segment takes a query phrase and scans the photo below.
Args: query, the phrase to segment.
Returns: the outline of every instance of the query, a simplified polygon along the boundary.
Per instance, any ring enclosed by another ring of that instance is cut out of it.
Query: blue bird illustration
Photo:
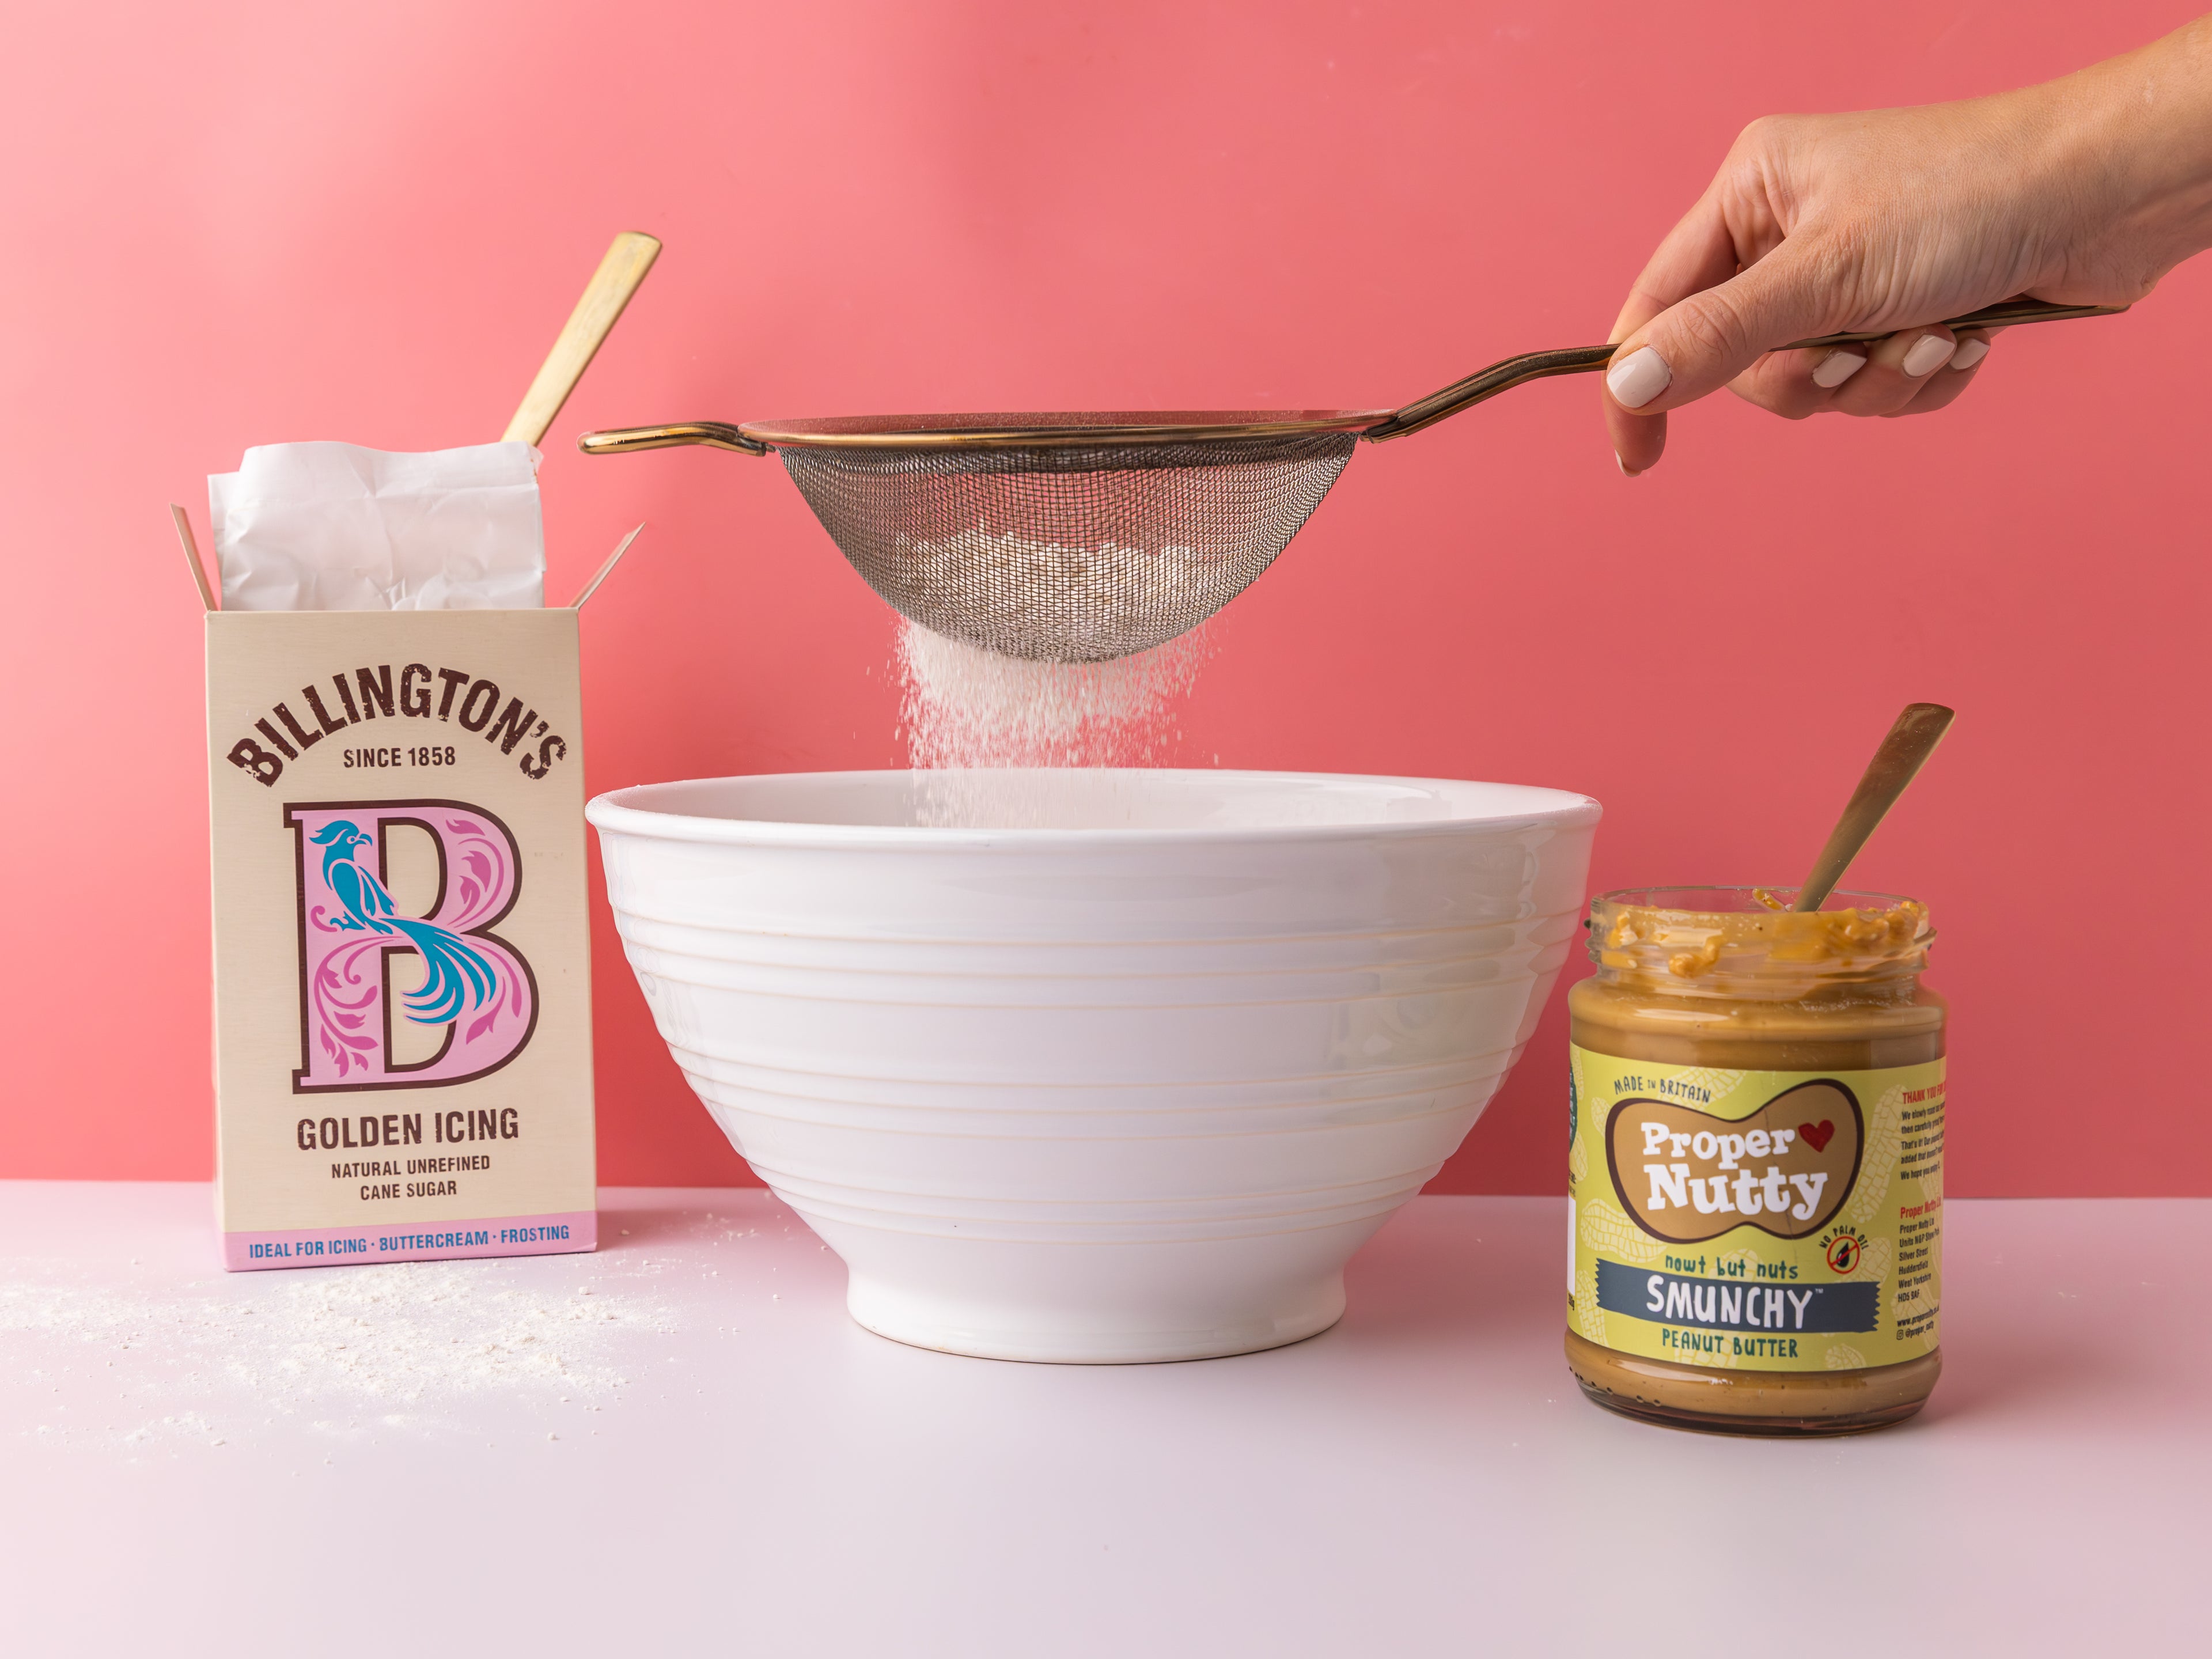
[[[325,849],[322,869],[325,883],[344,908],[346,916],[334,924],[338,929],[404,936],[423,958],[428,972],[425,985],[404,997],[410,1019],[423,1024],[447,1024],[459,1017],[465,1006],[472,1009],[496,998],[499,977],[494,963],[449,930],[428,921],[397,915],[392,897],[376,875],[354,860],[354,849],[374,843],[350,821],[335,820],[312,836]]]

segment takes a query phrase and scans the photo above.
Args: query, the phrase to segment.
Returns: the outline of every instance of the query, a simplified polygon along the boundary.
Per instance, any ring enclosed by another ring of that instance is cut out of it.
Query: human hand
[[[1745,129],[1704,196],[1665,240],[1632,288],[1611,337],[1620,343],[1606,377],[1605,414],[1621,470],[1632,477],[1656,463],[1665,447],[1666,413],[1726,385],[1748,401],[1793,419],[1826,411],[1882,416],[1932,411],[1962,396],[1989,351],[1990,331],[1954,335],[1934,322],[2021,295],[2071,304],[2125,305],[2143,297],[2166,270],[2212,241],[2212,25],[2199,22],[2140,52],[2042,87],[1960,103],[1852,114],[1768,117]],[[1784,352],[1771,348],[1824,333],[1896,331],[1874,344]]]

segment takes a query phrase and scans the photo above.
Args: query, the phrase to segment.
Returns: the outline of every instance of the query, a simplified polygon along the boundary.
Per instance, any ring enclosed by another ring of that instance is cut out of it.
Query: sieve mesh
[[[786,469],[834,541],[868,585],[902,615],[931,630],[1017,658],[1103,662],[1157,646],[1202,623],[1263,573],[1304,524],[1345,467],[1358,438],[1352,431],[1319,431],[1199,441],[963,448],[781,446]]]

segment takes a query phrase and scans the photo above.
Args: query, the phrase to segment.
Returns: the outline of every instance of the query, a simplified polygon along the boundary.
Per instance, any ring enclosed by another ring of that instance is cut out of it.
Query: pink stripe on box
[[[596,1249],[596,1211],[459,1221],[261,1232],[228,1232],[222,1235],[225,1267],[234,1271],[398,1261],[586,1252]]]

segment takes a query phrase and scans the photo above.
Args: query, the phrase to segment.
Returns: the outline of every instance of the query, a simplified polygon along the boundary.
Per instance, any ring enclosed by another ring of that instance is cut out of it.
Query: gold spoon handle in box
[[[501,441],[522,441],[535,445],[541,441],[662,248],[659,240],[643,233],[623,232],[615,239],[505,431]]]

